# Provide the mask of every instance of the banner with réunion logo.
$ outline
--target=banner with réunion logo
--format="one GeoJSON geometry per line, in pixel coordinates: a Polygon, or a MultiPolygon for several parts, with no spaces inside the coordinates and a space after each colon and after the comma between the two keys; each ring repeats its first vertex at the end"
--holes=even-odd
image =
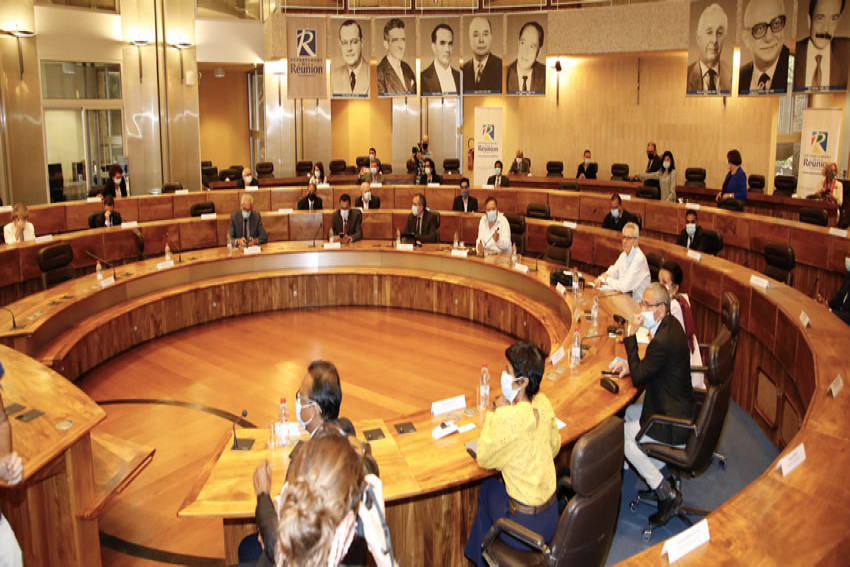
{"type": "Polygon", "coordinates": [[[327,99],[326,45],[327,20],[324,16],[317,17],[287,17],[287,53],[288,63],[287,98],[290,100],[308,98],[327,99]]]}
{"type": "Polygon", "coordinates": [[[841,129],[842,109],[803,109],[803,115],[798,173],[798,181],[797,192],[800,197],[804,197],[819,190],[823,181],[822,175],[824,166],[830,162],[839,162],[838,157],[841,129]]]}
{"type": "Polygon", "coordinates": [[[487,184],[488,178],[494,175],[494,161],[501,159],[502,147],[502,119],[503,109],[499,107],[475,107],[474,117],[475,139],[475,157],[473,173],[473,187],[480,187],[487,184]]]}

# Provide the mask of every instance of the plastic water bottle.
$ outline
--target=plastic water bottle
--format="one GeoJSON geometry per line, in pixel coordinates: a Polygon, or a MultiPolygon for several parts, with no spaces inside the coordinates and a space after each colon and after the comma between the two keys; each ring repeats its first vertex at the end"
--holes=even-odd
{"type": "Polygon", "coordinates": [[[329,243],[333,243],[334,241],[334,234],[332,226],[329,230],[329,243]]]}
{"type": "Polygon", "coordinates": [[[401,238],[400,229],[397,228],[396,233],[396,245],[399,246],[401,245],[401,238]]]}
{"type": "Polygon", "coordinates": [[[598,324],[599,299],[597,294],[594,294],[592,306],[591,311],[591,321],[594,328],[596,328],[598,324]]]}
{"type": "Polygon", "coordinates": [[[165,260],[166,262],[171,261],[171,252],[170,247],[168,243],[166,243],[165,246],[164,250],[165,254],[165,260]]]}
{"type": "Polygon", "coordinates": [[[285,398],[280,398],[280,404],[277,425],[277,435],[276,435],[279,446],[287,446],[289,443],[289,425],[288,427],[289,417],[288,410],[285,398]]]}
{"type": "Polygon", "coordinates": [[[490,376],[487,363],[484,363],[482,367],[481,372],[478,396],[478,405],[479,413],[483,415],[489,406],[490,401],[490,376]]]}
{"type": "Polygon", "coordinates": [[[517,251],[516,244],[514,243],[512,244],[511,253],[511,261],[514,266],[517,262],[517,251]]]}
{"type": "Polygon", "coordinates": [[[226,237],[227,252],[229,256],[230,255],[232,254],[233,246],[233,240],[231,236],[229,231],[228,230],[226,237]]]}
{"type": "Polygon", "coordinates": [[[96,273],[97,281],[99,282],[103,280],[103,273],[102,266],[100,261],[97,261],[96,266],[96,273]]]}
{"type": "Polygon", "coordinates": [[[578,366],[581,360],[581,334],[579,329],[575,330],[573,344],[571,350],[571,360],[570,365],[572,369],[578,366]]]}
{"type": "Polygon", "coordinates": [[[453,248],[456,249],[459,247],[459,240],[457,231],[454,232],[453,244],[453,248]]]}

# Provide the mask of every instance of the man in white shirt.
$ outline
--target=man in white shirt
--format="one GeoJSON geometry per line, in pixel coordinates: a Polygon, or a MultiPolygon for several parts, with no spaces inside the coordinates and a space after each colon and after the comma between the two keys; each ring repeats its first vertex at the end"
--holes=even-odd
{"type": "Polygon", "coordinates": [[[626,293],[630,293],[636,302],[640,302],[644,291],[649,284],[651,279],[648,264],[645,256],[638,246],[639,228],[636,223],[630,222],[622,228],[622,252],[615,263],[596,280],[606,288],[626,293]]]}
{"type": "Polygon", "coordinates": [[[453,29],[444,23],[440,23],[433,29],[431,36],[434,59],[432,64],[422,71],[420,79],[422,95],[435,94],[458,94],[460,90],[460,72],[451,67],[453,48],[453,29]]]}
{"type": "Polygon", "coordinates": [[[370,82],[370,71],[368,62],[362,57],[363,49],[362,29],[357,21],[349,19],[343,22],[339,29],[339,42],[343,64],[334,69],[332,77],[332,95],[339,96],[360,97],[364,96],[368,97],[370,82]]]}
{"type": "Polygon", "coordinates": [[[477,253],[481,255],[504,254],[510,253],[512,246],[510,228],[508,221],[504,215],[498,211],[497,199],[490,195],[486,200],[485,205],[485,214],[480,221],[476,246],[477,253]]]}
{"type": "Polygon", "coordinates": [[[11,221],[4,226],[4,242],[8,244],[35,240],[34,225],[28,221],[28,210],[25,204],[19,203],[14,206],[11,217],[11,221]]]}

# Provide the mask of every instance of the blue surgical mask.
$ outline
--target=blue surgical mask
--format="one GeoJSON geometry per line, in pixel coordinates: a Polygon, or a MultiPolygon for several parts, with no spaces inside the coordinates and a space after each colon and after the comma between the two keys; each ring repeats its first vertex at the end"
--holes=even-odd
{"type": "Polygon", "coordinates": [[[467,200],[469,195],[468,191],[462,191],[461,193],[462,199],[467,200]]]}
{"type": "Polygon", "coordinates": [[[845,257],[845,267],[846,271],[850,272],[850,257],[845,257]]]}
{"type": "Polygon", "coordinates": [[[496,167],[494,170],[494,174],[497,176],[501,175],[502,170],[500,167],[496,167]]]}
{"type": "Polygon", "coordinates": [[[242,213],[243,220],[247,220],[250,216],[250,211],[247,211],[243,210],[242,213]]]}
{"type": "Polygon", "coordinates": [[[489,222],[493,223],[497,221],[498,215],[498,211],[496,210],[492,210],[487,212],[487,217],[489,222]]]}
{"type": "Polygon", "coordinates": [[[692,237],[694,236],[696,229],[696,224],[694,223],[686,223],[685,228],[687,234],[692,237]]]}
{"type": "Polygon", "coordinates": [[[514,376],[513,376],[506,371],[503,371],[501,375],[501,385],[502,395],[508,403],[512,403],[516,397],[519,391],[518,389],[514,389],[512,385],[515,380],[514,376]]]}
{"type": "Polygon", "coordinates": [[[419,209],[417,205],[412,205],[411,210],[412,215],[417,216],[419,213],[419,209]]]}
{"type": "Polygon", "coordinates": [[[667,161],[664,161],[662,165],[663,165],[664,169],[669,169],[671,166],[671,162],[667,161]]]}
{"type": "Polygon", "coordinates": [[[303,420],[302,413],[304,407],[301,403],[299,398],[296,397],[295,407],[296,411],[296,418],[299,424],[302,428],[306,429],[308,424],[315,418],[315,416],[306,422],[303,420]]]}
{"type": "Polygon", "coordinates": [[[637,245],[633,246],[627,257],[627,263],[631,264],[631,262],[634,258],[636,254],[637,249],[637,245]]]}
{"type": "Polygon", "coordinates": [[[611,209],[611,214],[613,219],[617,219],[619,216],[619,209],[617,208],[613,209],[611,209]]]}
{"type": "Polygon", "coordinates": [[[377,168],[373,168],[375,167],[371,168],[370,169],[371,175],[376,176],[378,172],[377,168]]]}
{"type": "Polygon", "coordinates": [[[366,191],[363,196],[363,200],[368,202],[371,201],[371,192],[367,191],[366,191]]]}
{"type": "Polygon", "coordinates": [[[641,313],[643,317],[643,326],[649,330],[650,334],[654,336],[655,332],[657,328],[660,323],[660,320],[656,321],[654,315],[654,310],[648,311],[642,311],[641,313]]]}

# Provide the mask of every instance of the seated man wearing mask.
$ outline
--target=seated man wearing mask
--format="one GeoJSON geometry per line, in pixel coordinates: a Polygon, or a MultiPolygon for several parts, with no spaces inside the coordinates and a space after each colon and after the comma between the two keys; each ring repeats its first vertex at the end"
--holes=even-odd
{"type": "Polygon", "coordinates": [[[498,211],[498,206],[495,197],[489,196],[485,202],[485,214],[480,220],[476,246],[476,250],[479,255],[504,254],[510,254],[512,246],[510,226],[505,216],[498,211]]]}
{"type": "Polygon", "coordinates": [[[383,174],[380,160],[376,156],[376,152],[374,148],[370,148],[369,155],[369,163],[363,167],[361,167],[359,175],[358,182],[377,183],[383,184],[384,180],[384,176],[383,174]]]}
{"type": "Polygon", "coordinates": [[[508,176],[502,175],[503,165],[501,161],[497,160],[494,165],[494,175],[490,176],[487,181],[487,185],[490,185],[496,187],[506,187],[510,186],[510,181],[508,176]]]}
{"type": "Polygon", "coordinates": [[[478,212],[478,202],[476,198],[469,195],[469,187],[470,183],[468,178],[465,177],[461,179],[460,184],[461,194],[455,197],[453,203],[453,211],[466,212],[478,212]]]}
{"type": "Polygon", "coordinates": [[[23,203],[19,203],[14,206],[11,216],[11,221],[4,226],[4,243],[9,244],[18,242],[35,241],[34,225],[28,221],[28,208],[23,203]]]}
{"type": "Polygon", "coordinates": [[[332,215],[332,229],[335,235],[340,238],[342,244],[348,244],[362,239],[363,235],[361,226],[362,218],[362,214],[360,210],[351,208],[351,198],[346,192],[340,196],[339,202],[340,208],[332,215]]]}
{"type": "Polygon", "coordinates": [[[598,164],[591,162],[591,151],[587,148],[584,152],[583,162],[578,165],[576,176],[577,179],[597,179],[598,164]]]}
{"type": "Polygon", "coordinates": [[[300,199],[297,203],[297,209],[300,210],[310,211],[315,210],[321,210],[323,207],[322,199],[317,195],[317,183],[315,179],[311,179],[308,186],[308,192],[306,196],[300,199]]]}
{"type": "Polygon", "coordinates": [[[625,225],[629,222],[637,223],[637,217],[623,208],[622,199],[616,192],[611,198],[611,207],[610,211],[603,220],[602,227],[620,232],[625,225]]]}
{"type": "Polygon", "coordinates": [[[103,210],[95,216],[90,219],[90,228],[96,228],[118,226],[122,225],[122,218],[120,212],[114,210],[114,199],[110,194],[103,197],[102,207],[103,205],[103,210]]]}
{"type": "Polygon", "coordinates": [[[526,174],[530,174],[530,159],[524,157],[524,152],[519,148],[516,153],[516,158],[509,171],[510,175],[526,174]]]}
{"type": "Polygon", "coordinates": [[[687,247],[688,249],[699,250],[703,236],[703,228],[697,224],[697,214],[695,210],[688,210],[685,219],[685,227],[681,232],[677,240],[678,245],[687,247]]]}
{"type": "Polygon", "coordinates": [[[242,195],[241,204],[241,210],[233,213],[230,218],[229,233],[235,244],[242,247],[265,244],[268,240],[267,234],[263,226],[261,216],[259,212],[253,210],[253,197],[246,193],[242,195]]]}
{"type": "Polygon", "coordinates": [[[630,293],[635,301],[640,301],[645,289],[650,282],[651,277],[646,257],[638,246],[639,230],[637,224],[629,222],[623,227],[621,241],[623,250],[616,262],[597,279],[597,283],[608,289],[612,289],[624,293],[630,293]]]}
{"type": "Polygon", "coordinates": [[[437,242],[437,216],[427,209],[425,195],[421,193],[414,194],[412,202],[411,213],[408,218],[405,226],[401,234],[414,239],[416,244],[420,245],[424,242],[437,242]]]}
{"type": "Polygon", "coordinates": [[[370,185],[367,181],[360,184],[361,194],[355,201],[355,207],[365,210],[369,210],[380,209],[380,197],[372,194],[370,185]]]}
{"type": "Polygon", "coordinates": [[[675,513],[682,500],[681,494],[665,479],[660,471],[664,464],[647,456],[639,447],[639,441],[657,442],[679,446],[687,441],[689,433],[688,429],[662,425],[652,427],[642,439],[636,439],[636,435],[653,414],[659,414],[691,420],[695,414],[696,406],[690,371],[690,355],[687,338],[681,325],[671,314],[671,298],[665,287],[657,282],[649,285],[643,293],[640,304],[641,313],[630,323],[624,340],[628,361],[616,361],[611,368],[622,377],[630,374],[635,388],[646,387],[643,404],[633,404],[626,408],[624,429],[625,457],[658,498],[658,511],[649,517],[651,526],[664,525],[675,513]],[[640,359],[635,333],[641,324],[650,331],[651,340],[646,349],[644,358],[640,359]]]}
{"type": "Polygon", "coordinates": [[[246,167],[242,169],[241,177],[237,184],[237,188],[242,188],[254,186],[254,187],[258,186],[258,181],[252,175],[251,169],[246,167]]]}

